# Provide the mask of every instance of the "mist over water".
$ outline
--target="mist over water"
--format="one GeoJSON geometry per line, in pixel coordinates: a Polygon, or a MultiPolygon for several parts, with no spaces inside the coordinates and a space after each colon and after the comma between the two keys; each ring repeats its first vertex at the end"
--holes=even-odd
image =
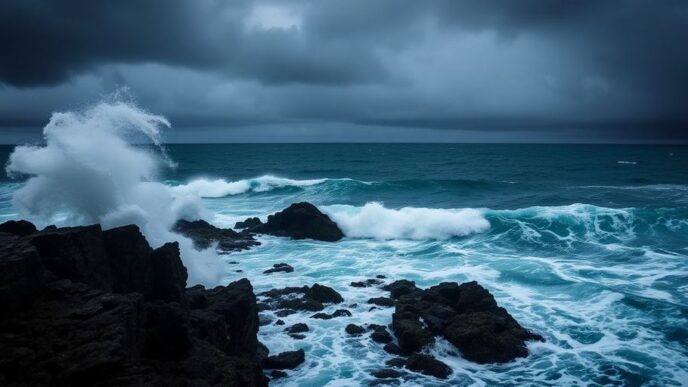
{"type": "MultiPolygon", "coordinates": [[[[457,386],[480,385],[685,385],[688,380],[688,176],[688,147],[608,146],[405,144],[173,145],[163,149],[161,143],[167,121],[126,102],[109,101],[83,111],[55,114],[45,128],[45,145],[0,149],[8,157],[7,171],[15,178],[0,180],[0,220],[27,217],[41,225],[102,223],[106,228],[136,222],[154,246],[178,239],[191,283],[217,284],[248,277],[258,292],[276,287],[321,284],[333,287],[343,295],[352,318],[325,320],[306,319],[310,329],[304,340],[294,340],[273,324],[261,327],[260,338],[274,353],[304,347],[308,361],[276,385],[363,385],[374,382],[370,373],[391,357],[375,343],[351,338],[344,333],[345,324],[391,323],[391,309],[369,309],[368,298],[386,295],[376,288],[353,288],[347,284],[383,274],[391,280],[407,278],[424,288],[445,281],[479,281],[523,325],[545,336],[546,343],[530,343],[531,356],[505,365],[478,365],[465,361],[444,341],[427,350],[455,369],[447,382],[414,374],[401,385],[457,386]],[[251,216],[265,217],[297,201],[310,201],[332,217],[347,235],[341,242],[292,241],[274,237],[261,237],[262,246],[223,258],[212,250],[195,251],[188,240],[168,231],[177,218],[203,218],[223,228],[251,216]],[[293,265],[295,272],[266,275],[262,272],[279,261],[293,265]],[[147,148],[130,144],[144,139],[154,145],[147,148]]],[[[304,320],[305,316],[293,315],[283,318],[287,326],[304,320]]],[[[269,311],[264,317],[276,319],[269,311]]]]}

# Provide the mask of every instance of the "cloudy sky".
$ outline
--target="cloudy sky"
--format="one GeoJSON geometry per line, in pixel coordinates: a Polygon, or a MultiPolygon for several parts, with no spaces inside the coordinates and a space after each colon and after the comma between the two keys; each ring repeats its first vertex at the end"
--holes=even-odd
{"type": "Polygon", "coordinates": [[[257,1],[197,0],[1,0],[0,5],[0,143],[37,140],[51,112],[82,107],[125,87],[142,108],[167,116],[174,126],[168,140],[181,142],[402,141],[539,142],[688,142],[688,2],[684,0],[639,1],[535,0],[507,1],[306,0],[257,1]]]}

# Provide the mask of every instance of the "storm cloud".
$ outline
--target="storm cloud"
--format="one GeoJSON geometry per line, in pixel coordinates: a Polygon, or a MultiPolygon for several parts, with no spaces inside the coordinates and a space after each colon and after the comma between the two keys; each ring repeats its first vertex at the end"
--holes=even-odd
{"type": "Polygon", "coordinates": [[[685,1],[485,1],[370,1],[364,0],[326,1],[103,0],[4,0],[0,7],[0,141],[19,141],[21,133],[37,133],[51,112],[86,105],[125,85],[145,109],[170,117],[179,141],[222,141],[271,139],[328,141],[377,140],[398,134],[403,141],[539,141],[686,142],[688,136],[688,5],[685,1]]]}

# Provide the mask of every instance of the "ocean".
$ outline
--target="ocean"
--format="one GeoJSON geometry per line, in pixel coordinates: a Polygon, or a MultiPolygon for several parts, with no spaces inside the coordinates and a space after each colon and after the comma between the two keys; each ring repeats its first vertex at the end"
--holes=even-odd
{"type": "MultiPolygon", "coordinates": [[[[255,216],[262,218],[295,202],[310,201],[336,221],[347,237],[340,242],[294,241],[276,237],[259,237],[262,246],[220,257],[220,265],[212,266],[222,284],[247,276],[257,292],[277,287],[322,284],[339,290],[353,314],[351,318],[306,321],[311,328],[304,340],[294,340],[273,323],[260,328],[259,337],[273,353],[302,348],[306,350],[306,363],[273,386],[339,386],[368,385],[376,380],[369,374],[392,357],[373,341],[350,337],[343,331],[346,324],[391,323],[391,309],[369,310],[368,298],[385,295],[377,288],[352,288],[348,283],[384,275],[391,279],[410,279],[423,288],[445,281],[478,281],[525,327],[545,336],[545,343],[529,343],[530,356],[511,363],[481,366],[464,360],[446,342],[440,341],[428,351],[455,369],[447,381],[417,375],[401,383],[410,386],[577,385],[688,386],[688,146],[617,145],[391,144],[215,144],[165,146],[165,155],[152,148],[135,150],[166,161],[151,174],[141,173],[138,179],[162,182],[174,196],[200,197],[204,217],[219,227],[232,227],[236,221],[255,216]],[[294,267],[294,273],[262,274],[264,270],[281,261],[294,267]]],[[[41,204],[42,198],[83,192],[82,202],[111,186],[101,184],[94,192],[87,174],[61,174],[42,167],[13,167],[11,175],[0,178],[0,221],[27,217],[40,225],[94,222],[93,205],[78,216],[69,213],[81,204],[56,208],[41,204]],[[13,205],[13,195],[26,185],[27,174],[15,173],[19,169],[44,177],[41,195],[19,194],[13,205]]],[[[89,164],[67,151],[60,160],[89,164]]],[[[282,318],[288,326],[305,318],[297,314],[282,318]]],[[[14,147],[2,146],[0,158],[7,160],[14,147]]],[[[95,217],[116,224],[128,217],[95,217]]],[[[107,164],[94,163],[87,168],[103,168],[110,174],[107,164]]],[[[114,193],[122,184],[112,184],[114,193]]],[[[119,194],[112,203],[122,203],[119,194]]],[[[268,311],[263,317],[275,319],[268,311]]]]}

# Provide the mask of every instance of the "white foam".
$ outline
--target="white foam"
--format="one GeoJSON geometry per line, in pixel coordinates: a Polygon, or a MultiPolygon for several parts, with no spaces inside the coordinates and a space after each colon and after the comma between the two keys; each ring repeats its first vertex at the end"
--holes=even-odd
{"type": "Polygon", "coordinates": [[[406,207],[399,209],[389,209],[376,202],[370,202],[361,207],[346,206],[344,205],[324,207],[323,211],[330,215],[348,237],[386,239],[409,239],[413,240],[436,239],[442,240],[457,236],[462,236],[487,231],[490,227],[489,222],[485,219],[480,211],[473,209],[439,209],[406,207]]]}
{"type": "Polygon", "coordinates": [[[197,218],[205,215],[200,198],[192,195],[173,194],[167,186],[155,180],[160,165],[173,165],[160,146],[163,128],[171,126],[164,117],[148,113],[128,102],[116,100],[97,104],[82,111],[53,113],[44,131],[45,146],[17,146],[11,155],[6,168],[9,175],[25,174],[31,176],[25,184],[13,194],[13,204],[21,215],[45,223],[68,225],[99,223],[106,229],[128,224],[137,224],[152,245],[156,247],[170,241],[179,241],[183,260],[188,269],[190,283],[216,284],[222,275],[223,267],[213,251],[199,252],[193,249],[191,241],[169,231],[178,218],[197,218]],[[158,147],[159,154],[132,146],[127,141],[149,141],[158,147]]]}
{"type": "Polygon", "coordinates": [[[250,191],[255,192],[266,192],[278,188],[291,186],[296,187],[305,187],[320,184],[328,180],[326,179],[317,179],[299,180],[284,178],[269,175],[265,175],[251,179],[244,179],[236,181],[227,181],[223,179],[206,179],[202,178],[191,181],[186,184],[175,186],[171,189],[176,193],[181,194],[192,194],[206,198],[217,198],[245,193],[250,191]]]}

